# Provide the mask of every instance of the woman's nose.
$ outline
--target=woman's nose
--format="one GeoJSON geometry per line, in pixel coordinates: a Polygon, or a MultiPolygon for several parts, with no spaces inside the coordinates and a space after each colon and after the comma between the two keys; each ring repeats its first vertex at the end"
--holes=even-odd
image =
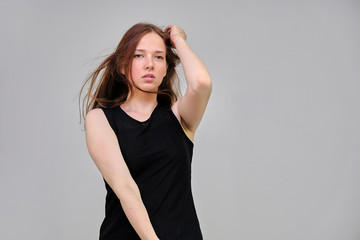
{"type": "Polygon", "coordinates": [[[153,67],[153,59],[151,57],[147,57],[146,60],[145,64],[145,68],[148,69],[150,68],[151,70],[153,67]]]}

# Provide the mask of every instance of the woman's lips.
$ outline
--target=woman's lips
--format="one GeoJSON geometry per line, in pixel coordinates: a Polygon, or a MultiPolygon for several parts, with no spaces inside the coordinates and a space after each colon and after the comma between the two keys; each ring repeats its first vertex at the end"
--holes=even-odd
{"type": "Polygon", "coordinates": [[[155,78],[156,77],[152,74],[145,74],[142,78],[144,79],[142,80],[149,81],[153,81],[155,78]]]}

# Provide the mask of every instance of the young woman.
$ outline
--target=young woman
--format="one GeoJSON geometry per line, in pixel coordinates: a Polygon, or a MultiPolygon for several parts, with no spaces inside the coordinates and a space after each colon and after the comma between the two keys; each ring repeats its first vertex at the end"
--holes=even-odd
{"type": "Polygon", "coordinates": [[[115,51],[98,67],[85,84],[89,83],[89,88],[82,103],[85,114],[85,127],[87,147],[93,160],[104,178],[107,191],[105,218],[100,229],[100,239],[106,240],[119,239],[144,239],[178,240],[183,239],[200,240],[202,236],[194,205],[191,189],[191,163],[194,135],[203,115],[210,96],[212,86],[209,74],[204,64],[187,44],[185,32],[179,27],[172,25],[167,26],[164,31],[154,25],[141,23],[133,26],[126,32],[115,51]],[[181,61],[188,87],[183,97],[179,98],[176,89],[177,77],[175,67],[181,61]]]}

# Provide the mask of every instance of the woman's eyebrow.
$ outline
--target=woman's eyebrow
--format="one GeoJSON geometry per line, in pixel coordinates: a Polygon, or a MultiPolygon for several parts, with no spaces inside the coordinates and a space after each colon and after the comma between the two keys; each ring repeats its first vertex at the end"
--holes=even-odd
{"type": "MultiPolygon", "coordinates": [[[[137,49],[134,51],[145,52],[147,51],[143,49],[137,49]]],[[[163,53],[164,55],[164,51],[160,50],[153,51],[156,53],[163,53]]]]}

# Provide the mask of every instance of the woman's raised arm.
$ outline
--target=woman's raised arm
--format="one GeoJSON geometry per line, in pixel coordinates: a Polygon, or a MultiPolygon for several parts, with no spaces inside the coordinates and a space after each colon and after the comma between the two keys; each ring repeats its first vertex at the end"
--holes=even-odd
{"type": "Polygon", "coordinates": [[[174,25],[170,25],[165,28],[165,32],[169,35],[173,45],[176,49],[182,65],[187,83],[187,88],[184,96],[175,103],[173,107],[174,112],[180,119],[183,126],[193,134],[194,134],[201,120],[206,108],[212,89],[212,82],[208,71],[206,67],[199,57],[194,52],[186,42],[186,33],[180,28],[174,25]]]}
{"type": "Polygon", "coordinates": [[[87,115],[85,119],[86,143],[90,154],[97,167],[106,181],[116,194],[120,201],[124,211],[128,219],[139,236],[143,240],[147,239],[152,240],[158,239],[150,221],[148,214],[142,201],[140,193],[137,185],[133,179],[125,162],[121,153],[117,138],[114,132],[110,126],[103,111],[100,109],[92,109],[87,115]]]}

